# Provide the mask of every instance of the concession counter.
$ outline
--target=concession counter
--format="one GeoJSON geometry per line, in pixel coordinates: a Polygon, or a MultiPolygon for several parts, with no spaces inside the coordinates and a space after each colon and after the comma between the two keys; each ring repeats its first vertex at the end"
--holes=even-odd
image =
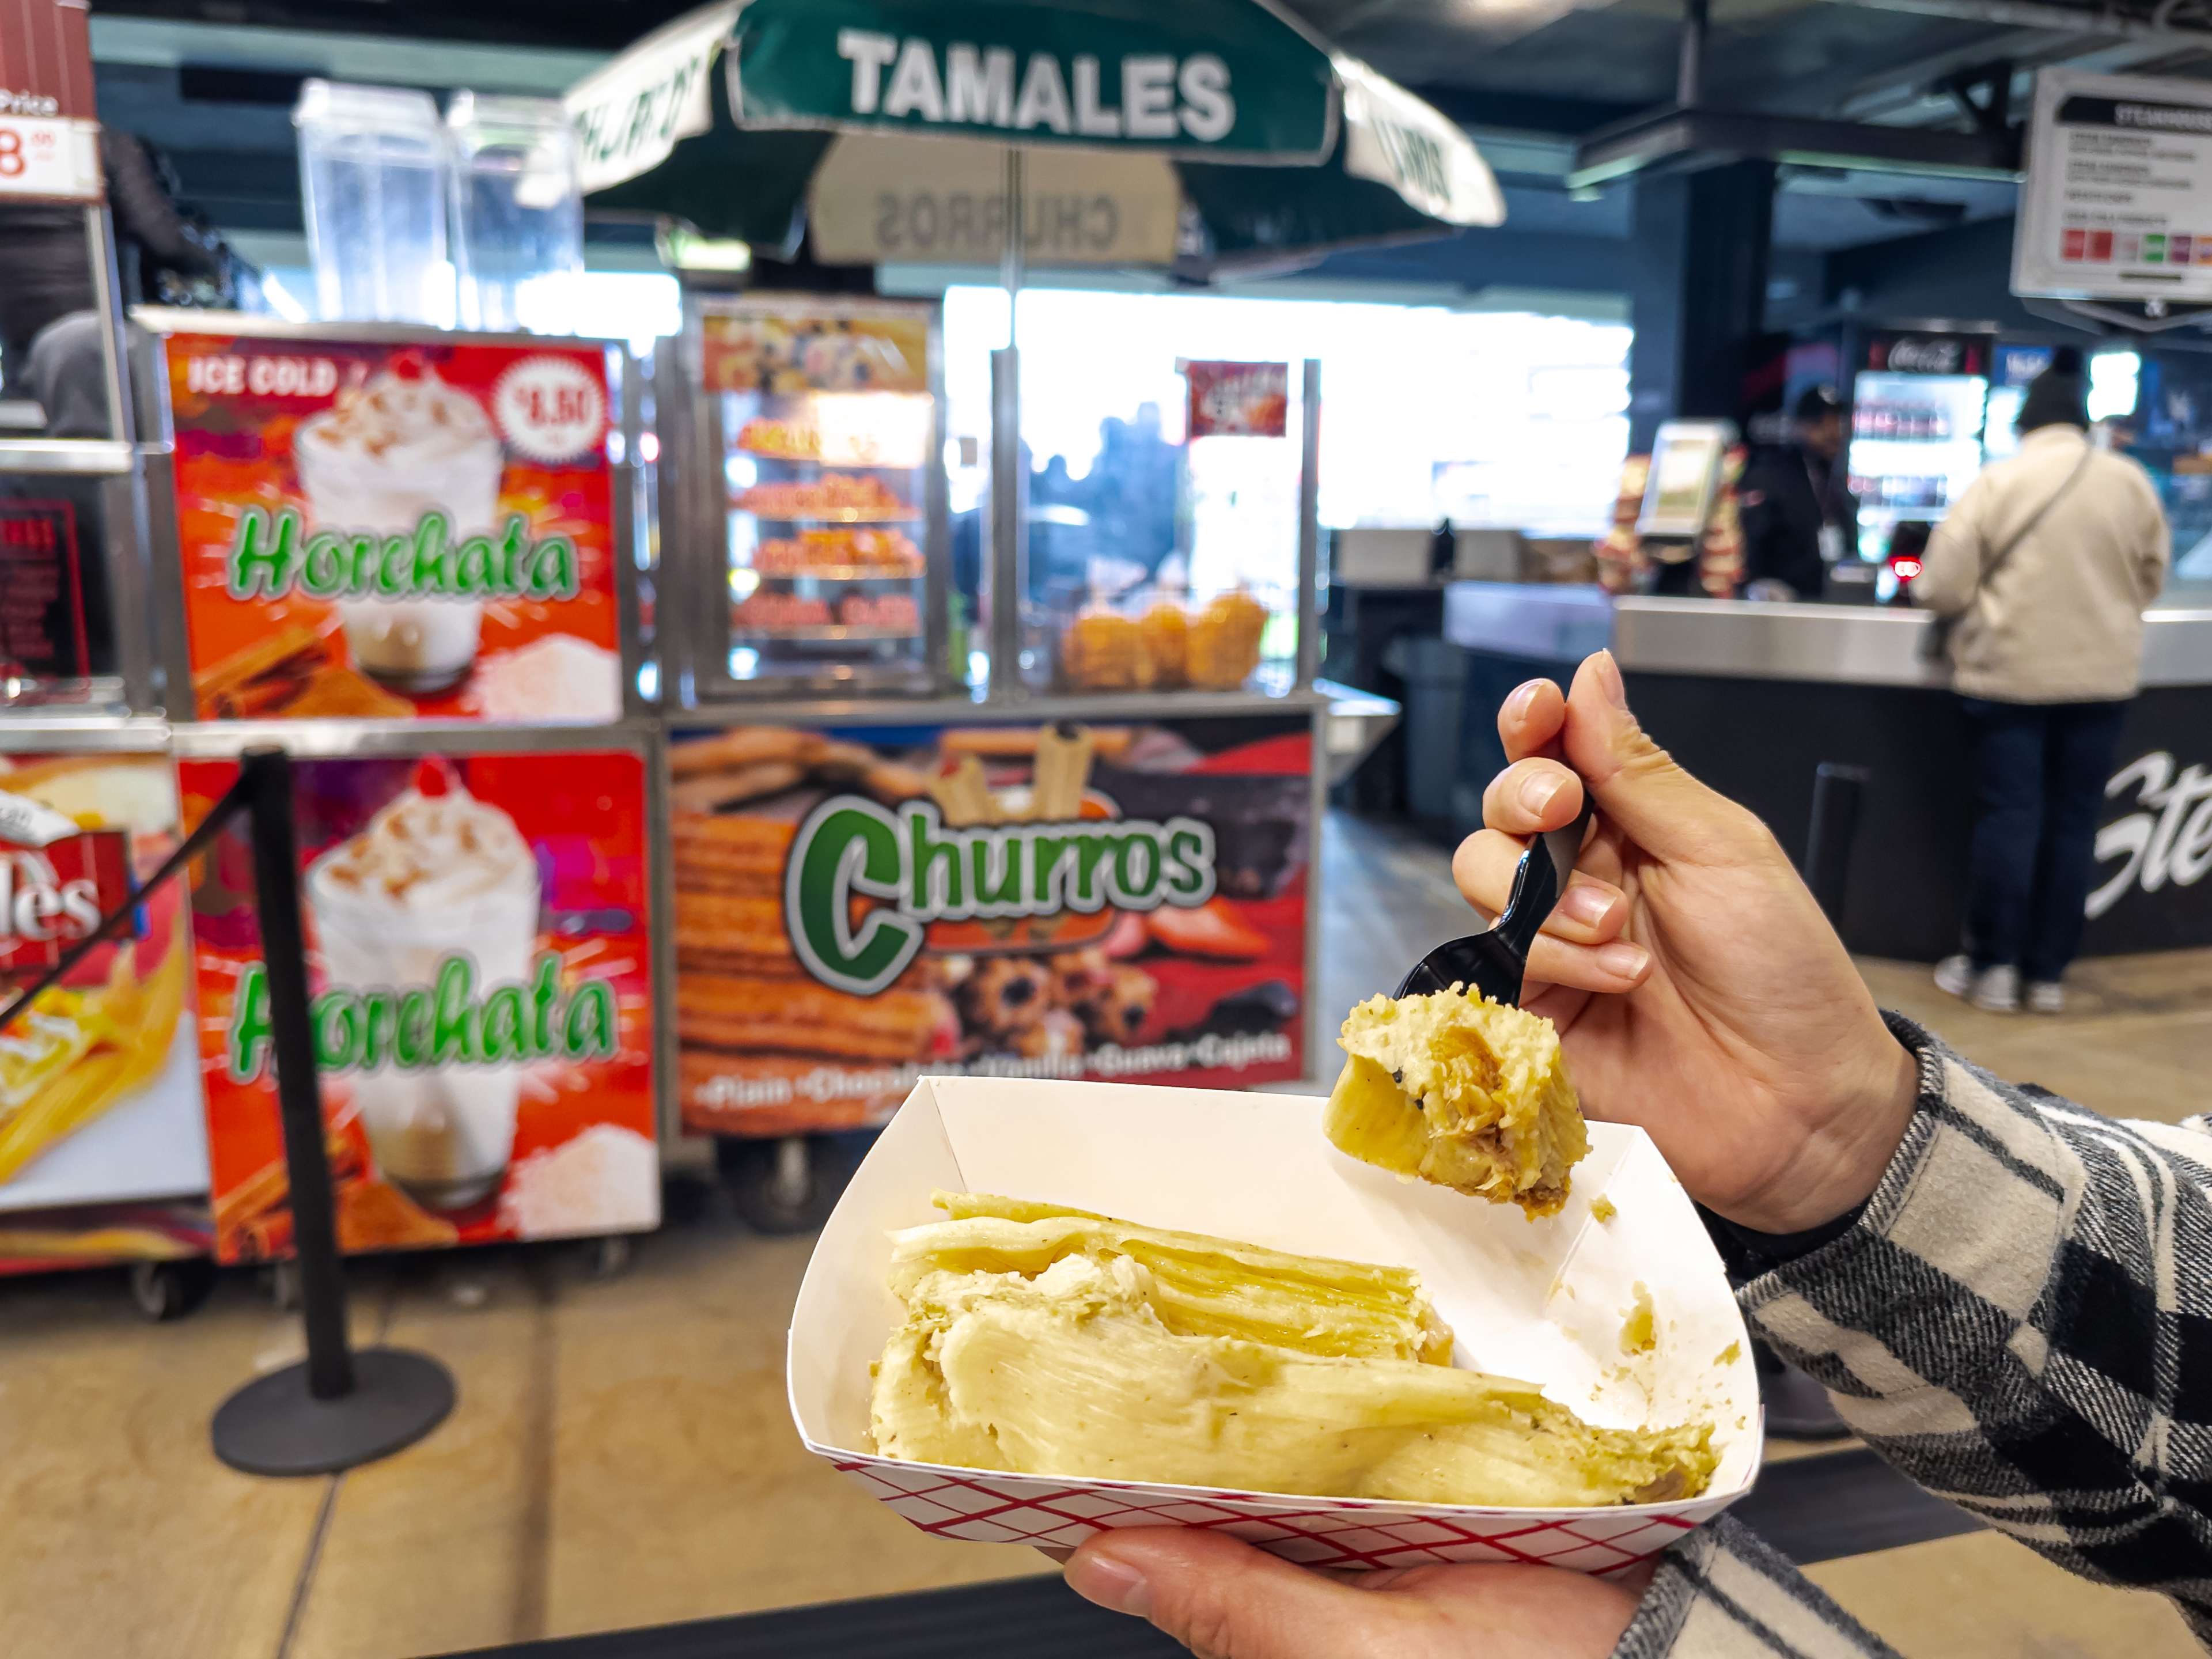
{"type": "MultiPolygon", "coordinates": [[[[1596,589],[1462,581],[1447,588],[1443,634],[1469,657],[1462,774],[1470,799],[1503,761],[1489,713],[1516,683],[1538,673],[1565,681],[1583,654],[1609,647],[1621,665],[1632,701],[1646,728],[1701,778],[1758,811],[1795,855],[1807,847],[1817,769],[1825,763],[1861,769],[1867,779],[1844,878],[1839,929],[1855,951],[1930,962],[1958,948],[1972,802],[1967,731],[1943,665],[1928,659],[1930,618],[1909,611],[1813,604],[1735,603],[1606,595],[1596,589]]],[[[2212,596],[2177,595],[2148,617],[2142,693],[2130,708],[2100,831],[2084,952],[2107,956],[2212,943],[2212,596]]]]}

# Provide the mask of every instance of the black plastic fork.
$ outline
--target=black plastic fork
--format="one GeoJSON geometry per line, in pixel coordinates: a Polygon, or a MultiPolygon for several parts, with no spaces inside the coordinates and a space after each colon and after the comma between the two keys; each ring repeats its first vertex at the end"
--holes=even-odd
{"type": "Polygon", "coordinates": [[[1569,825],[1536,836],[1517,866],[1506,906],[1489,930],[1449,941],[1429,952],[1410,971],[1396,990],[1397,997],[1443,992],[1457,984],[1492,1000],[1517,1006],[1521,1001],[1528,951],[1565,890],[1582,848],[1594,811],[1586,787],[1583,809],[1569,825]]]}

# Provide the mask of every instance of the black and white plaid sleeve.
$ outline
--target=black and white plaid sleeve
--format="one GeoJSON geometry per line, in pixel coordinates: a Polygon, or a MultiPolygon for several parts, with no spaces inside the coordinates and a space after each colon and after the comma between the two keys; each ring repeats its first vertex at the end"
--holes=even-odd
{"type": "Polygon", "coordinates": [[[1853,1620],[1790,1563],[1741,1524],[1725,1516],[1698,1529],[1665,1553],[1631,1625],[1613,1652],[1612,1659],[1899,1659],[1893,1650],[1853,1620]]]}
{"type": "Polygon", "coordinates": [[[1893,1162],[1856,1224],[1832,1243],[1758,1278],[1740,1292],[1747,1317],[1777,1349],[1826,1385],[1850,1426],[1909,1478],[2083,1577],[2169,1595],[2201,1640],[2212,1645],[2212,1139],[2197,1127],[2115,1121],[2059,1098],[1999,1083],[1906,1021],[1892,1027],[1920,1061],[1920,1109],[1893,1162]]]}
{"type": "MultiPolygon", "coordinates": [[[[2212,1645],[2212,1126],[2120,1123],[2056,1097],[1998,1082],[1905,1020],[1891,1027],[1920,1061],[1920,1108],[1885,1177],[1854,1225],[1833,1240],[1752,1280],[1739,1294],[1750,1322],[1776,1348],[1827,1385],[1850,1425],[1908,1477],[2082,1577],[2167,1594],[2206,1644],[2212,1645]]],[[[1891,1652],[1753,1536],[1724,1517],[1669,1551],[1614,1659],[1857,1659],[1891,1652]]]]}

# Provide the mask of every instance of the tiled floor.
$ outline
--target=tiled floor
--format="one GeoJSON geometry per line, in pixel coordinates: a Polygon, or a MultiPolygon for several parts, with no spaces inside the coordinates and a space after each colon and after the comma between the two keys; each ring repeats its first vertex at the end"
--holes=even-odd
{"type": "MultiPolygon", "coordinates": [[[[790,1430],[781,1388],[782,1334],[809,1244],[750,1235],[713,1196],[702,1218],[644,1241],[626,1272],[599,1279],[582,1248],[550,1247],[356,1267],[355,1328],[436,1353],[460,1380],[457,1415],[416,1449],[337,1480],[254,1481],[224,1470],[207,1451],[208,1418],[231,1387],[295,1355],[297,1328],[237,1275],[188,1321],[156,1329],[138,1322],[113,1279],[96,1274],[0,1283],[0,1655],[33,1659],[398,1659],[526,1638],[619,1628],[1041,1571],[1032,1553],[929,1540],[806,1456],[790,1430]]],[[[1979,1061],[2117,1114],[2171,1117],[2212,1106],[2212,951],[2093,965],[2083,972],[2077,1012],[2055,1022],[1983,1016],[1933,991],[1923,969],[1871,962],[1865,970],[1883,1001],[1929,1022],[1979,1061]]],[[[1979,1534],[1828,1565],[1814,1576],[1915,1659],[2175,1659],[2195,1651],[2176,1615],[2153,1597],[2081,1585],[2008,1540],[1979,1534]]],[[[1323,1007],[1334,1009],[1395,980],[1407,961],[1462,922],[1442,854],[1394,832],[1335,824],[1327,842],[1323,1007]]]]}

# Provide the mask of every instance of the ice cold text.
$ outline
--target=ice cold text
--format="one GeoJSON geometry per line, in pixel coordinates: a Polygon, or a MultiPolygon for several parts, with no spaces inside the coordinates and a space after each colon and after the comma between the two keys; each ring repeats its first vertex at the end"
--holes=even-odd
{"type": "Polygon", "coordinates": [[[328,398],[337,391],[340,379],[338,364],[330,358],[272,356],[200,355],[185,360],[185,392],[205,396],[328,398]]]}

